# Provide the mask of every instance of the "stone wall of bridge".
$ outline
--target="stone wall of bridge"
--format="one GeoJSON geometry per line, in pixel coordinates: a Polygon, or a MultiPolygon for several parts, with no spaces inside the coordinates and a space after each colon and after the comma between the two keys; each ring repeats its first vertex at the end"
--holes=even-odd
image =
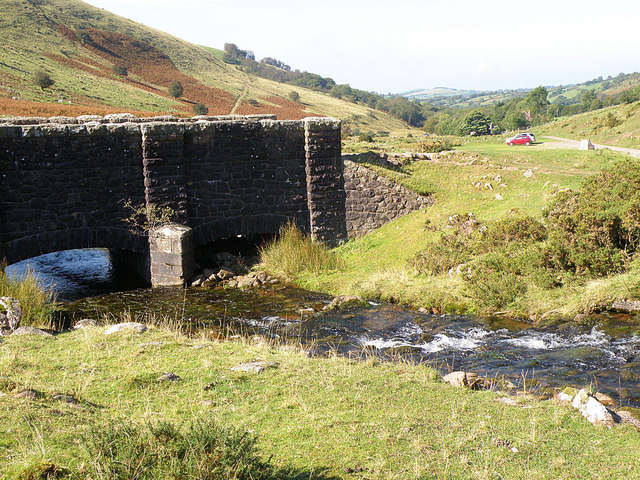
{"type": "Polygon", "coordinates": [[[311,118],[300,121],[276,121],[273,116],[169,118],[139,119],[127,114],[103,117],[2,119],[0,125],[0,255],[8,264],[49,252],[73,248],[101,247],[150,254],[147,235],[131,233],[125,220],[130,214],[123,204],[169,206],[175,211],[174,221],[191,229],[194,248],[222,238],[277,232],[284,222],[292,220],[319,240],[334,244],[346,240],[344,179],[340,154],[340,123],[334,119],[311,118]]]}

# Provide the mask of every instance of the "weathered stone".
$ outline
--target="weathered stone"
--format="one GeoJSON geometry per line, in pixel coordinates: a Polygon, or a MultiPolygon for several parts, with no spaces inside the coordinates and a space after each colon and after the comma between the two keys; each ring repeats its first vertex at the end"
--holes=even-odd
{"type": "Polygon", "coordinates": [[[616,405],[616,401],[610,396],[599,392],[596,392],[594,396],[600,403],[606,407],[613,407],[616,405]]]}
{"type": "Polygon", "coordinates": [[[146,331],[148,327],[144,324],[135,322],[127,322],[110,326],[104,333],[106,335],[122,332],[142,333],[146,331]]]}
{"type": "Polygon", "coordinates": [[[0,319],[0,330],[5,329],[12,331],[16,330],[20,325],[22,317],[22,310],[18,300],[10,297],[2,296],[4,297],[0,297],[0,306],[4,308],[6,312],[0,319]]]}
{"type": "Polygon", "coordinates": [[[73,395],[61,394],[57,394],[52,396],[52,400],[61,402],[69,404],[75,405],[79,404],[79,402],[73,395]]]}
{"type": "Polygon", "coordinates": [[[595,146],[593,145],[589,139],[583,139],[581,141],[578,149],[581,150],[595,150],[595,146]]]}
{"type": "Polygon", "coordinates": [[[204,274],[199,274],[192,280],[191,285],[193,287],[198,287],[202,285],[207,279],[204,274]]]}
{"type": "Polygon", "coordinates": [[[35,400],[36,399],[42,398],[45,396],[42,393],[33,389],[26,389],[14,395],[14,398],[21,399],[35,400]]]}
{"type": "Polygon", "coordinates": [[[217,277],[221,280],[229,280],[235,277],[237,275],[232,270],[226,267],[221,267],[217,273],[217,277]]]}
{"type": "Polygon", "coordinates": [[[322,310],[344,309],[348,308],[361,307],[366,306],[367,304],[363,297],[356,295],[342,295],[334,298],[330,304],[325,306],[322,310]]]}
{"type": "Polygon", "coordinates": [[[231,368],[232,371],[236,371],[249,372],[259,373],[265,370],[265,368],[273,367],[276,365],[272,362],[258,361],[249,362],[238,365],[231,368]]]}
{"type": "Polygon", "coordinates": [[[52,334],[37,328],[29,326],[24,326],[19,328],[12,332],[12,335],[18,336],[25,335],[34,335],[46,337],[53,337],[52,334]]]}
{"type": "Polygon", "coordinates": [[[455,387],[467,387],[473,389],[478,389],[485,388],[487,381],[476,373],[472,372],[456,371],[448,374],[441,378],[443,381],[455,387]]]}
{"type": "Polygon", "coordinates": [[[527,169],[523,174],[524,177],[528,178],[532,178],[534,176],[534,172],[530,169],[527,169]]]}
{"type": "Polygon", "coordinates": [[[603,425],[611,428],[615,423],[614,418],[611,412],[595,398],[590,395],[586,390],[581,389],[574,398],[572,402],[572,407],[580,412],[582,416],[586,418],[591,423],[595,425],[603,425]]]}
{"type": "Polygon", "coordinates": [[[85,328],[90,327],[95,327],[99,326],[98,322],[96,320],[92,319],[85,318],[80,320],[74,324],[73,329],[76,330],[85,328]]]}
{"type": "Polygon", "coordinates": [[[611,309],[619,311],[632,313],[633,312],[640,312],[640,301],[636,300],[617,300],[612,303],[611,309]]]}

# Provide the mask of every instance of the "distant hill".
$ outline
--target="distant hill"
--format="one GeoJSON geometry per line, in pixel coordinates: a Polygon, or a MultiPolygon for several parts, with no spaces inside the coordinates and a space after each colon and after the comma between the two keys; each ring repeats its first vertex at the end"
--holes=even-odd
{"type": "Polygon", "coordinates": [[[0,14],[0,115],[77,115],[83,113],[107,113],[127,111],[140,114],[174,113],[180,115],[194,115],[194,105],[201,103],[208,108],[209,114],[231,114],[275,113],[280,119],[294,119],[317,115],[338,117],[347,124],[362,130],[408,131],[408,125],[391,115],[304,88],[274,82],[245,73],[236,66],[223,62],[224,52],[191,44],[172,36],[121,17],[78,0],[2,0],[0,14]],[[53,86],[41,90],[33,81],[33,74],[41,69],[55,81],[53,86]],[[168,86],[176,80],[182,84],[184,93],[177,99],[168,94],[168,86]],[[298,94],[299,101],[290,100],[292,90],[298,94]]]}
{"type": "Polygon", "coordinates": [[[453,88],[443,87],[433,87],[435,88],[413,90],[398,94],[410,99],[421,100],[427,100],[439,97],[459,96],[464,97],[477,93],[477,91],[471,90],[458,90],[453,88]]]}

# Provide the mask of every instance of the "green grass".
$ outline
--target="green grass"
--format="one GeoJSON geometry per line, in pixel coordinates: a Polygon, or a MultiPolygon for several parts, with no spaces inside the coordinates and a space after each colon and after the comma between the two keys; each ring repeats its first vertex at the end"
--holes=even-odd
{"type": "MultiPolygon", "coordinates": [[[[509,147],[500,139],[490,138],[468,142],[456,149],[458,153],[431,161],[417,161],[395,170],[372,166],[375,170],[420,193],[431,193],[437,199],[433,206],[398,219],[361,238],[351,240],[335,250],[345,261],[341,270],[319,275],[301,273],[296,281],[305,287],[335,294],[360,294],[369,298],[404,302],[434,310],[473,313],[485,313],[460,277],[446,274],[431,276],[420,275],[411,267],[411,259],[440,237],[442,231],[447,231],[446,225],[450,215],[473,213],[480,223],[485,224],[516,211],[540,219],[543,207],[562,189],[579,187],[586,178],[624,157],[611,151],[581,151],[544,148],[544,142],[528,147],[509,147]],[[534,174],[530,177],[523,176],[529,169],[534,174]],[[502,200],[496,199],[496,194],[501,195],[502,200]]],[[[629,286],[637,283],[640,272],[633,267],[628,273],[590,281],[567,288],[548,291],[531,285],[524,299],[501,313],[517,316],[554,317],[570,317],[610,306],[613,300],[633,296],[629,286]]]]}
{"type": "Polygon", "coordinates": [[[4,270],[0,268],[0,296],[7,296],[17,299],[20,303],[22,311],[22,319],[21,324],[49,328],[51,325],[51,316],[55,308],[53,291],[44,287],[30,272],[23,279],[19,280],[8,278],[4,270]]]}
{"type": "Polygon", "coordinates": [[[462,390],[442,384],[433,370],[403,362],[383,363],[374,360],[354,361],[339,357],[311,358],[294,348],[280,347],[259,342],[220,342],[189,338],[154,328],[141,335],[103,336],[103,327],[63,333],[55,338],[9,337],[0,347],[0,374],[4,380],[0,400],[0,478],[15,478],[23,469],[48,461],[72,471],[80,478],[87,478],[93,459],[81,441],[94,429],[128,421],[143,428],[145,423],[171,422],[175,426],[205,419],[255,434],[257,453],[273,465],[283,479],[382,479],[457,478],[461,479],[632,478],[639,466],[636,453],[640,445],[640,436],[629,425],[610,429],[593,427],[570,408],[521,396],[517,401],[522,409],[497,402],[500,393],[462,390]],[[233,372],[230,367],[254,359],[273,364],[260,374],[233,372]],[[14,393],[28,386],[44,394],[37,400],[14,399],[14,393]],[[52,399],[55,393],[73,394],[81,403],[76,406],[52,399]],[[154,379],[167,370],[182,377],[179,382],[159,382],[154,379]],[[159,345],[140,347],[144,342],[163,342],[159,345]]]}

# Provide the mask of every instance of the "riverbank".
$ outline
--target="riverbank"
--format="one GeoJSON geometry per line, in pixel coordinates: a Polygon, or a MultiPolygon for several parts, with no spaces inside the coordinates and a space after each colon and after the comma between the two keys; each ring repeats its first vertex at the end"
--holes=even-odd
{"type": "Polygon", "coordinates": [[[609,151],[583,151],[545,148],[543,137],[538,144],[527,147],[508,147],[500,139],[490,138],[465,143],[453,152],[431,155],[431,160],[417,160],[391,169],[370,163],[371,168],[420,193],[433,195],[437,201],[433,206],[393,221],[368,235],[351,241],[333,251],[342,259],[343,267],[327,273],[300,272],[293,280],[306,288],[337,294],[358,294],[369,298],[410,304],[432,311],[477,314],[497,314],[536,320],[548,318],[569,318],[608,309],[616,300],[634,298],[638,293],[634,287],[640,279],[637,262],[632,260],[627,271],[597,278],[577,275],[557,288],[548,288],[525,279],[526,287],[505,304],[484,306],[463,279],[464,269],[454,268],[441,273],[429,275],[416,269],[415,258],[456,227],[454,217],[467,219],[470,213],[478,228],[487,226],[499,219],[516,215],[527,216],[544,223],[542,209],[568,189],[577,190],[586,179],[628,157],[609,151]]]}
{"type": "Polygon", "coordinates": [[[472,391],[444,385],[434,370],[404,362],[382,363],[374,358],[311,357],[296,346],[266,344],[261,338],[220,342],[204,337],[190,338],[168,330],[149,328],[145,333],[126,332],[105,336],[106,327],[91,327],[50,337],[8,336],[0,346],[0,459],[0,478],[15,478],[27,467],[49,462],[69,470],[71,478],[89,478],[94,460],[83,442],[92,429],[105,428],[115,422],[132,422],[137,425],[164,421],[179,425],[205,418],[257,435],[256,450],[264,462],[269,461],[279,478],[351,479],[486,478],[632,478],[639,465],[635,452],[640,446],[640,434],[628,424],[610,429],[592,426],[568,406],[538,401],[524,394],[513,398],[514,402],[502,403],[503,394],[490,391],[472,391]],[[261,372],[241,370],[249,362],[259,362],[261,372]],[[19,392],[34,391],[32,398],[19,392]]]}

